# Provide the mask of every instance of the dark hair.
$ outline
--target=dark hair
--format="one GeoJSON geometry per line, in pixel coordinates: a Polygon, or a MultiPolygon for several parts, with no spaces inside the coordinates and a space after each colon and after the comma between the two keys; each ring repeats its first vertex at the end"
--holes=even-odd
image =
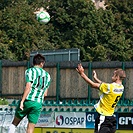
{"type": "Polygon", "coordinates": [[[40,63],[44,63],[45,61],[45,57],[44,56],[40,54],[36,54],[33,59],[33,65],[40,65],[40,63]]]}
{"type": "Polygon", "coordinates": [[[122,81],[125,77],[126,79],[126,74],[124,70],[120,69],[116,69],[115,72],[116,75],[120,77],[120,78],[122,81]]]}

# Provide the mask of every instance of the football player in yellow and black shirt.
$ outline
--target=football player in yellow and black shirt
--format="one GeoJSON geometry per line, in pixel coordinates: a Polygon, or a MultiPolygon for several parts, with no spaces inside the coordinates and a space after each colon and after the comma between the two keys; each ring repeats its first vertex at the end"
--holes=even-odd
{"type": "Polygon", "coordinates": [[[95,133],[115,133],[116,129],[116,117],[115,119],[114,114],[115,108],[119,100],[122,95],[124,90],[124,86],[122,85],[122,81],[126,76],[125,71],[121,69],[116,69],[113,74],[112,79],[112,83],[105,83],[101,81],[97,78],[97,75],[95,71],[93,71],[93,76],[96,82],[94,82],[90,79],[88,78],[84,72],[84,69],[80,63],[76,69],[77,71],[84,80],[93,88],[99,89],[100,93],[100,98],[99,102],[95,105],[94,106],[98,114],[98,116],[95,121],[95,133]]]}

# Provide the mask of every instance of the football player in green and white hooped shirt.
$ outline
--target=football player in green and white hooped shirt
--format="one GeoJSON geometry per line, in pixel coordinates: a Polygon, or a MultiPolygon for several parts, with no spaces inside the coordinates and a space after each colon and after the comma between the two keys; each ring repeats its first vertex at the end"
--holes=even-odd
{"type": "Polygon", "coordinates": [[[12,123],[9,128],[8,133],[15,133],[15,129],[16,127],[25,116],[27,116],[28,120],[27,133],[33,133],[34,131],[35,125],[37,122],[40,115],[41,110],[42,106],[42,102],[43,102],[45,96],[47,96],[48,89],[50,85],[50,77],[49,73],[44,70],[43,67],[45,63],[45,57],[44,57],[40,54],[36,54],[33,59],[33,63],[34,67],[27,69],[25,73],[26,83],[26,85],[22,99],[16,110],[14,119],[12,123]]]}

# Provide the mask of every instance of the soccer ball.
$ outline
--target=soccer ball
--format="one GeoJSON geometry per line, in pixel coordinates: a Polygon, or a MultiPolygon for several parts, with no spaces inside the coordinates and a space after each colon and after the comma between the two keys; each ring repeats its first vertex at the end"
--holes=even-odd
{"type": "Polygon", "coordinates": [[[42,11],[36,14],[36,15],[38,22],[45,24],[49,22],[50,21],[50,17],[49,13],[45,11],[42,11]]]}

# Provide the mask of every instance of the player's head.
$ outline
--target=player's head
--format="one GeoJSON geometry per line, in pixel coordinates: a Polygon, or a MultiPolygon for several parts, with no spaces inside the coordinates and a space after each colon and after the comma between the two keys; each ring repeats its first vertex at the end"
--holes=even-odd
{"type": "Polygon", "coordinates": [[[121,80],[121,82],[124,78],[125,80],[126,75],[125,71],[121,69],[116,69],[113,74],[112,79],[113,83],[114,82],[117,80],[121,80]]]}
{"type": "Polygon", "coordinates": [[[44,56],[40,54],[36,54],[33,59],[33,63],[34,67],[36,65],[41,65],[43,68],[43,66],[45,62],[45,57],[44,56]]]}

